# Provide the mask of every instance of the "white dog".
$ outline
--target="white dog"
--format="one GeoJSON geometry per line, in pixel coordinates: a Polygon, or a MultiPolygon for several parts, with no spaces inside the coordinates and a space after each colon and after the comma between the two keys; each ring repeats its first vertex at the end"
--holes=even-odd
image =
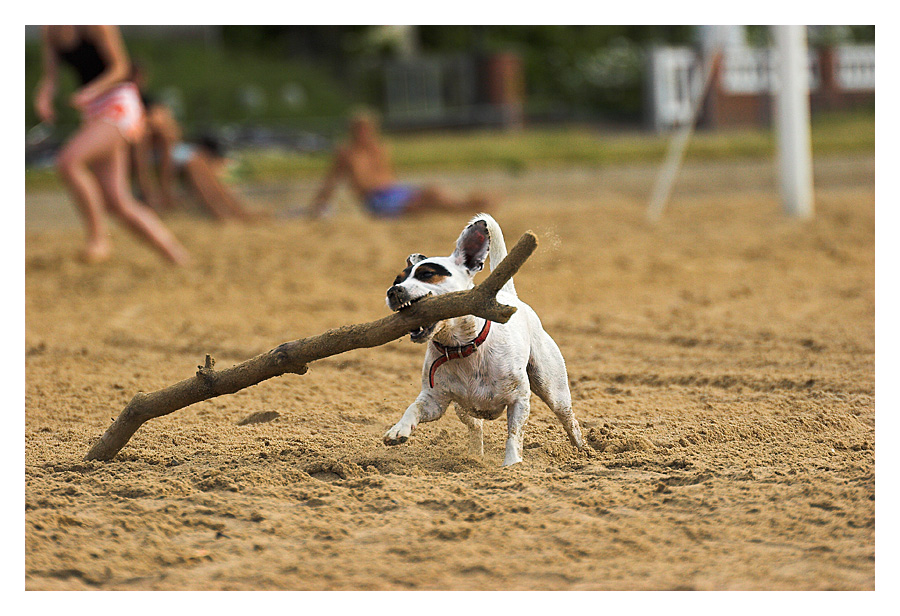
{"type": "MultiPolygon", "coordinates": [[[[409,333],[413,342],[428,342],[423,371],[421,393],[384,437],[385,444],[394,445],[406,442],[418,423],[434,421],[442,416],[451,402],[455,402],[457,415],[468,428],[471,451],[483,456],[483,419],[497,419],[506,409],[508,428],[504,467],[522,461],[523,430],[530,411],[530,395],[532,390],[550,407],[562,424],[572,444],[581,449],[583,444],[580,428],[573,414],[564,359],[556,343],[544,330],[536,313],[517,297],[511,278],[496,296],[499,303],[515,306],[517,310],[506,324],[495,323],[471,315],[439,322],[409,333]]],[[[437,295],[472,288],[474,275],[483,268],[485,258],[489,256],[492,270],[508,254],[500,227],[490,215],[480,214],[462,231],[452,256],[427,258],[420,254],[409,255],[406,267],[387,292],[387,305],[394,311],[402,310],[429,294],[437,295]]]]}

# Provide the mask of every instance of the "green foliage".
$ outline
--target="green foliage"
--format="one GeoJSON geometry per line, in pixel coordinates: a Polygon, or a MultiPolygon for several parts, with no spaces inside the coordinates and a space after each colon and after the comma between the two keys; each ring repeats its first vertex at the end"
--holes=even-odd
{"type": "MultiPolygon", "coordinates": [[[[146,66],[149,74],[148,88],[173,105],[189,131],[212,124],[249,122],[293,127],[332,133],[342,126],[348,109],[359,102],[379,106],[383,87],[379,62],[388,51],[367,26],[222,26],[219,41],[126,39],[132,57],[146,66]]],[[[694,26],[419,26],[418,33],[422,52],[439,54],[515,52],[522,58],[526,91],[526,114],[533,119],[592,121],[602,117],[637,122],[643,113],[644,53],[652,44],[681,45],[694,43],[694,26]]],[[[822,26],[809,28],[811,44],[837,41],[874,42],[875,26],[822,26]]],[[[26,127],[37,123],[31,98],[41,69],[37,42],[26,43],[26,127]]],[[[69,70],[63,72],[63,83],[56,103],[62,127],[72,129],[78,122],[77,113],[65,104],[75,85],[69,70]]],[[[768,26],[747,26],[750,43],[763,44],[770,38],[768,26]]]]}
{"type": "Polygon", "coordinates": [[[419,30],[423,48],[428,51],[446,52],[463,49],[482,52],[515,51],[523,59],[527,110],[530,115],[541,115],[579,117],[613,116],[638,121],[642,112],[642,90],[644,78],[643,51],[652,44],[689,44],[693,38],[693,26],[421,26],[419,30]]]}

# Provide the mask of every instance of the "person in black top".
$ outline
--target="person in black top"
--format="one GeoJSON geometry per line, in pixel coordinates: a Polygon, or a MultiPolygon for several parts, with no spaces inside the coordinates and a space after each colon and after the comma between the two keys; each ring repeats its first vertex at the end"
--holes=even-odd
{"type": "Polygon", "coordinates": [[[144,129],[144,113],[136,87],[129,81],[130,63],[117,26],[45,26],[42,31],[43,73],[35,97],[36,112],[43,122],[52,123],[55,119],[54,102],[59,65],[65,63],[75,70],[82,85],[70,96],[69,103],[83,115],[80,127],[64,146],[57,159],[57,170],[83,214],[88,236],[83,256],[89,263],[107,260],[112,252],[103,210],[116,214],[134,231],[174,264],[185,264],[189,258],[188,253],[152,210],[134,199],[129,186],[129,144],[140,137],[144,129]]]}

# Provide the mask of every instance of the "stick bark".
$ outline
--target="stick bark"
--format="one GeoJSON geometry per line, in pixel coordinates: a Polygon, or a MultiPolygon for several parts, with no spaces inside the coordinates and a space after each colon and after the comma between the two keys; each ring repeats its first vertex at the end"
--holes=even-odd
{"type": "Polygon", "coordinates": [[[165,388],[149,393],[138,392],[85,456],[84,460],[110,460],[123,448],[138,429],[148,420],[164,416],[196,403],[216,397],[237,392],[271,378],[289,373],[304,374],[310,362],[360,348],[368,348],[382,345],[404,336],[414,329],[439,321],[469,314],[501,323],[506,323],[517,309],[496,302],[496,294],[535,250],[538,241],[533,233],[526,232],[505,258],[482,283],[471,289],[423,299],[403,310],[373,322],[340,327],[315,336],[284,343],[267,352],[224,370],[214,370],[214,358],[208,355],[203,366],[199,366],[195,375],[165,388]]]}

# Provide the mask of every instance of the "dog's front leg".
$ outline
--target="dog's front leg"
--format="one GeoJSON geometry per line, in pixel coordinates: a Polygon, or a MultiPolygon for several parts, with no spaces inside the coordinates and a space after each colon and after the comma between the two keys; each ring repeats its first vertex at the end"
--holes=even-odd
{"type": "Polygon", "coordinates": [[[401,418],[384,436],[384,443],[388,445],[396,445],[406,442],[417,425],[422,422],[428,422],[437,420],[443,415],[449,405],[449,400],[445,401],[436,398],[432,395],[423,391],[407,409],[401,418]]]}
{"type": "Polygon", "coordinates": [[[457,405],[455,411],[462,422],[468,429],[469,451],[473,454],[479,456],[483,456],[484,452],[483,443],[483,420],[471,416],[468,409],[463,409],[457,405]]]}
{"type": "Polygon", "coordinates": [[[524,429],[530,410],[530,400],[528,396],[524,396],[516,401],[507,408],[508,436],[503,466],[509,466],[522,461],[521,453],[523,445],[524,429]]]}

